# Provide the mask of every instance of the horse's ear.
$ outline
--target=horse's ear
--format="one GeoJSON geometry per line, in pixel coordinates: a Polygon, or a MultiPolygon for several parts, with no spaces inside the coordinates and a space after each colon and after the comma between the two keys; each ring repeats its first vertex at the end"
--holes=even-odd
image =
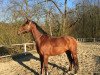
{"type": "Polygon", "coordinates": [[[27,23],[31,22],[30,21],[26,16],[25,21],[27,23]]]}

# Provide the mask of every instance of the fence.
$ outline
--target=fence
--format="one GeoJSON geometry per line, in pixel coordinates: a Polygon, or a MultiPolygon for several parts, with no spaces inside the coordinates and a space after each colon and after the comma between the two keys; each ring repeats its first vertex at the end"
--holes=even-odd
{"type": "MultiPolygon", "coordinates": [[[[32,43],[28,43],[16,44],[12,44],[10,48],[10,49],[15,47],[18,46],[18,47],[22,46],[23,48],[23,52],[21,53],[25,53],[25,56],[27,52],[30,52],[34,50],[35,51],[36,51],[35,48],[36,50],[35,46],[35,42],[32,43]],[[29,51],[27,51],[27,47],[28,45],[32,45],[33,46],[33,50],[29,51]]],[[[0,58],[3,58],[13,56],[11,55],[3,55],[5,56],[0,56],[0,58]]],[[[2,47],[6,47],[4,45],[0,45],[0,49],[2,47]]]]}
{"type": "Polygon", "coordinates": [[[35,50],[35,42],[32,43],[28,43],[18,44],[13,44],[10,46],[21,46],[21,45],[25,48],[23,49],[25,54],[27,51],[27,45],[33,45],[35,50]]]}
{"type": "Polygon", "coordinates": [[[77,41],[82,42],[100,42],[100,38],[77,38],[77,41]]]}
{"type": "MultiPolygon", "coordinates": [[[[25,53],[30,52],[32,51],[27,51],[27,47],[28,45],[32,45],[34,47],[34,51],[36,49],[35,46],[35,42],[34,41],[31,43],[27,43],[17,44],[13,44],[12,43],[11,48],[13,47],[17,47],[15,46],[19,47],[22,46],[23,48],[23,53],[27,54],[25,53]]],[[[77,38],[77,41],[82,42],[100,42],[100,38],[77,38]]],[[[5,56],[0,56],[0,58],[4,57],[8,57],[12,55],[7,55],[5,56]]],[[[4,45],[0,45],[0,49],[2,47],[4,47],[4,45]]]]}

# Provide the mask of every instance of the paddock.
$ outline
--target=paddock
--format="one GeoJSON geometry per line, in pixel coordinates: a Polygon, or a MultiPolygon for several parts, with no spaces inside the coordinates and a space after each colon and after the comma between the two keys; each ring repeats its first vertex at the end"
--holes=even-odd
{"type": "MultiPolygon", "coordinates": [[[[39,75],[40,73],[40,63],[38,53],[33,50],[26,53],[27,54],[23,53],[11,56],[4,57],[0,58],[0,67],[1,65],[0,71],[0,75],[9,75],[7,74],[12,75],[39,75]]],[[[100,43],[98,42],[78,42],[78,54],[79,64],[79,68],[78,75],[100,75],[100,43]]],[[[65,53],[63,53],[63,54],[55,56],[51,56],[49,59],[49,75],[68,75],[67,70],[68,60],[65,53]]],[[[24,50],[24,47],[23,48],[24,50]]]]}

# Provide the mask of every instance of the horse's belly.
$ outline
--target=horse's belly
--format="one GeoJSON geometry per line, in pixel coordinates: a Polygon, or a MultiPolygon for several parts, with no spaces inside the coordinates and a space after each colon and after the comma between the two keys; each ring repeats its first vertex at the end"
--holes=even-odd
{"type": "Polygon", "coordinates": [[[66,50],[66,48],[60,47],[54,47],[51,51],[51,55],[58,55],[64,53],[66,50]]]}

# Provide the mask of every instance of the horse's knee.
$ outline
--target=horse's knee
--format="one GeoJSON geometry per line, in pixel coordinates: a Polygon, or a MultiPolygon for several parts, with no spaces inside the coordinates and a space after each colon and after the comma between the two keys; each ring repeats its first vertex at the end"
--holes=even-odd
{"type": "Polygon", "coordinates": [[[46,65],[44,65],[45,72],[46,71],[48,70],[48,66],[46,65]]]}

